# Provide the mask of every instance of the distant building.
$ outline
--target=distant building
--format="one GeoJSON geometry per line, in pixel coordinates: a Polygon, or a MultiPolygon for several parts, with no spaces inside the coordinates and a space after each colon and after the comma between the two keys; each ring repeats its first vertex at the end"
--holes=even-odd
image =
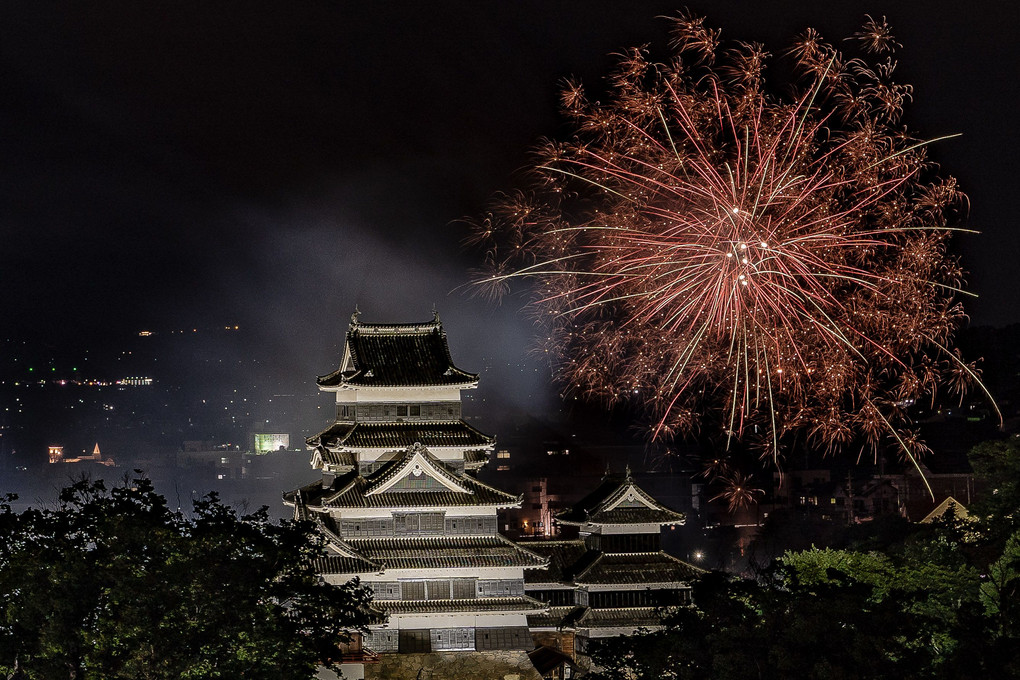
{"type": "Polygon", "coordinates": [[[486,464],[495,441],[462,420],[460,391],[477,387],[477,377],[454,366],[440,319],[418,324],[362,324],[355,315],[349,328],[340,369],[318,379],[319,389],[336,394],[335,422],[308,440],[313,467],[322,471],[322,479],[284,495],[298,517],[314,520],[328,543],[329,555],[316,565],[326,581],[340,584],[356,576],[373,589],[378,620],[362,640],[355,640],[345,674],[347,678],[500,677],[538,678],[526,653],[533,647],[526,616],[546,612],[547,605],[524,594],[524,572],[544,567],[548,560],[511,542],[497,533],[497,510],[519,506],[521,499],[483,483],[468,473],[486,464]],[[440,658],[443,671],[432,667],[440,658]]]}
{"type": "Polygon", "coordinates": [[[557,523],[578,527],[580,538],[575,540],[519,541],[520,545],[549,559],[548,569],[526,572],[525,593],[549,604],[550,612],[528,616],[535,643],[566,652],[585,665],[585,655],[590,639],[632,634],[639,628],[655,629],[661,626],[660,608],[690,602],[690,583],[703,571],[662,551],[660,537],[662,526],[684,524],[685,516],[662,505],[636,485],[628,470],[624,476],[607,476],[593,492],[555,517],[557,523]]]}
{"type": "Polygon", "coordinates": [[[74,457],[65,457],[63,446],[52,445],[48,447],[48,451],[49,463],[53,464],[62,463],[70,464],[85,463],[92,463],[110,467],[116,464],[112,457],[104,458],[102,454],[98,443],[96,443],[93,450],[92,454],[86,454],[82,451],[82,455],[74,457]]]}
{"type": "Polygon", "coordinates": [[[207,482],[237,481],[246,478],[246,459],[251,457],[250,453],[242,451],[236,445],[211,441],[188,440],[183,443],[182,448],[176,455],[177,468],[187,468],[194,479],[203,479],[207,482]]]}
{"type": "Polygon", "coordinates": [[[254,453],[257,455],[264,455],[273,451],[286,450],[290,448],[290,435],[286,433],[254,433],[254,453]]]}

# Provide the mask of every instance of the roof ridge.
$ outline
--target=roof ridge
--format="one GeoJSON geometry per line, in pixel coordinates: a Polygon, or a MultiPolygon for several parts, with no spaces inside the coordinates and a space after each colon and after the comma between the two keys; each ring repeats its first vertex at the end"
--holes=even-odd
{"type": "Polygon", "coordinates": [[[378,542],[390,541],[405,542],[429,540],[434,542],[445,541],[449,541],[454,542],[466,539],[486,539],[494,541],[498,541],[500,537],[496,535],[472,536],[452,535],[404,535],[402,536],[376,536],[356,537],[347,539],[351,541],[364,542],[373,541],[378,542]]]}
{"type": "Polygon", "coordinates": [[[698,572],[703,573],[710,573],[706,570],[683,560],[665,551],[660,549],[659,554],[663,555],[679,564],[692,569],[698,572]]]}
{"type": "MultiPolygon", "coordinates": [[[[606,556],[606,553],[600,552],[582,571],[572,575],[571,580],[575,583],[579,582],[588,572],[606,556]]],[[[583,555],[578,561],[584,557],[583,555]]]]}
{"type": "Polygon", "coordinates": [[[369,334],[381,334],[388,331],[396,333],[423,333],[434,332],[442,329],[442,322],[438,320],[434,319],[429,321],[419,322],[368,323],[359,322],[349,328],[348,333],[368,331],[369,334]]]}
{"type": "Polygon", "coordinates": [[[542,562],[542,566],[546,567],[550,564],[551,558],[547,556],[543,556],[533,552],[512,541],[501,534],[496,534],[496,537],[505,543],[510,545],[516,549],[521,551],[542,562]]]}
{"type": "MultiPolygon", "coordinates": [[[[347,473],[348,481],[334,493],[328,496],[324,494],[321,501],[321,505],[325,505],[350,490],[354,486],[355,486],[360,475],[356,474],[353,469],[351,472],[347,473]]],[[[343,479],[342,478],[335,478],[334,482],[338,479],[343,479]]]]}

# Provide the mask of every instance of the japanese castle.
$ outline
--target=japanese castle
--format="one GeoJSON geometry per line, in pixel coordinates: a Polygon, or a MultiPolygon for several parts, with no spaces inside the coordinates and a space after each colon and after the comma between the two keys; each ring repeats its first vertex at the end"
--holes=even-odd
{"type": "Polygon", "coordinates": [[[317,569],[328,582],[339,584],[357,576],[375,592],[373,606],[380,616],[363,640],[362,654],[343,666],[346,677],[411,677],[429,670],[420,664],[442,651],[444,669],[468,657],[490,659],[483,675],[538,677],[526,654],[534,647],[527,616],[547,613],[548,605],[525,594],[525,572],[545,568],[549,559],[519,546],[497,533],[497,510],[520,506],[521,499],[480,482],[471,474],[487,462],[495,441],[461,419],[461,391],[478,387],[478,376],[455,367],[438,313],[431,322],[411,324],[361,324],[356,312],[351,321],[340,368],[317,379],[319,390],[336,393],[335,422],[306,441],[312,452],[312,467],[321,470],[321,480],[284,495],[298,517],[315,521],[328,543],[329,556],[318,560],[317,569]],[[466,655],[450,655],[445,652],[472,652],[466,655]]]}
{"type": "Polygon", "coordinates": [[[557,514],[554,518],[559,525],[577,527],[580,538],[573,540],[519,542],[525,547],[548,558],[551,564],[547,569],[528,572],[525,577],[526,594],[550,604],[550,611],[529,616],[529,624],[537,643],[563,651],[576,659],[581,667],[587,666],[586,652],[591,639],[633,634],[640,628],[655,630],[661,628],[660,608],[690,603],[690,582],[705,572],[661,550],[660,535],[663,526],[684,524],[685,516],[660,504],[635,483],[628,468],[623,476],[606,475],[598,487],[571,507],[557,514]]]}

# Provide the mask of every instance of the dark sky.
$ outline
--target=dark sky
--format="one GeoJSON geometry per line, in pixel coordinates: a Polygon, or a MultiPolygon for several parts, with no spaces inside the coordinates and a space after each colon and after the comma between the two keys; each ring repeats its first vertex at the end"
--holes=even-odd
{"type": "MultiPolygon", "coordinates": [[[[458,2],[193,2],[37,2],[1,3],[0,42],[0,319],[7,334],[43,333],[65,341],[100,341],[111,334],[231,323],[258,329],[267,344],[282,353],[309,354],[321,374],[322,350],[333,353],[356,303],[370,322],[427,318],[434,303],[444,315],[458,363],[475,371],[482,356],[523,357],[531,330],[515,299],[493,308],[460,292],[474,257],[461,251],[459,217],[481,213],[490,194],[513,187],[536,139],[568,131],[556,112],[557,80],[574,73],[596,88],[613,52],[640,43],[666,44],[664,15],[676,13],[679,4],[660,2],[514,0],[458,2]]],[[[969,304],[974,324],[1003,325],[1020,321],[1017,289],[1020,236],[1014,222],[1019,141],[1016,122],[1020,61],[1018,9],[1011,3],[961,3],[957,0],[798,2],[718,1],[690,4],[730,39],[762,40],[776,54],[808,25],[835,42],[856,30],[865,14],[887,15],[901,44],[899,78],[915,85],[915,100],[905,119],[922,138],[963,133],[931,149],[945,171],[959,177],[972,202],[970,225],[984,233],[958,240],[977,300],[969,304]]]]}

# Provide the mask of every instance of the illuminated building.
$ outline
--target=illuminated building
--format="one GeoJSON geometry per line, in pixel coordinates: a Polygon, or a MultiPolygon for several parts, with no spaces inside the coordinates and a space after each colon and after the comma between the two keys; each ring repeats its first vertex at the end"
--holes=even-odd
{"type": "Polygon", "coordinates": [[[48,449],[49,463],[53,464],[58,463],[64,463],[71,464],[92,462],[109,467],[115,465],[115,461],[111,457],[103,458],[98,442],[96,443],[93,450],[92,454],[84,454],[84,450],[81,456],[66,458],[63,450],[63,446],[50,445],[48,449]]]}
{"type": "Polygon", "coordinates": [[[660,534],[663,526],[685,524],[685,516],[662,505],[636,485],[628,469],[624,476],[606,476],[594,491],[554,517],[559,524],[578,527],[580,539],[570,540],[519,542],[523,546],[550,559],[549,569],[527,572],[525,593],[550,605],[550,612],[528,616],[536,643],[583,657],[589,639],[634,634],[638,628],[656,629],[661,625],[660,608],[690,602],[690,582],[704,572],[661,550],[660,534]]]}
{"type": "Polygon", "coordinates": [[[290,435],[285,433],[276,433],[272,434],[266,433],[254,433],[254,451],[256,455],[264,455],[270,452],[289,449],[290,445],[290,435]]]}
{"type": "Polygon", "coordinates": [[[348,331],[342,362],[337,370],[318,379],[319,389],[336,394],[335,420],[328,428],[307,440],[313,468],[321,470],[322,480],[285,494],[284,501],[295,508],[295,516],[314,520],[327,541],[330,555],[320,560],[317,568],[327,581],[339,584],[357,576],[374,591],[373,607],[381,615],[363,641],[362,653],[343,668],[347,677],[413,677],[429,662],[421,654],[441,651],[446,674],[462,664],[485,660],[487,676],[537,677],[526,654],[533,646],[526,616],[545,612],[548,606],[524,594],[524,571],[544,567],[547,560],[497,534],[497,510],[520,506],[521,499],[480,482],[469,473],[486,464],[495,441],[462,420],[460,391],[477,387],[478,377],[454,366],[438,314],[432,322],[413,324],[362,324],[355,313],[348,331]]]}

